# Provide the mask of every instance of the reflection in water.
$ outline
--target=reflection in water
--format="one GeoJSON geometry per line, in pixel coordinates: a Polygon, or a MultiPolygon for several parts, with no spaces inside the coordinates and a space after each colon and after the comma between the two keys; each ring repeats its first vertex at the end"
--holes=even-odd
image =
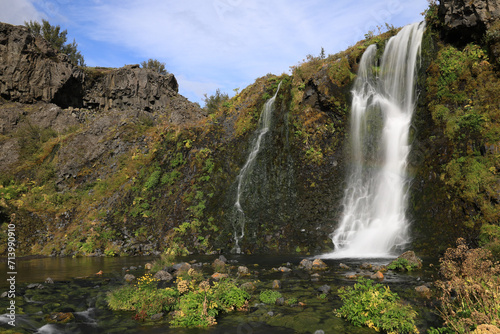
{"type": "MultiPolygon", "coordinates": [[[[115,272],[119,272],[123,267],[138,266],[154,260],[155,257],[118,257],[114,258],[106,257],[84,257],[72,258],[68,257],[58,258],[51,257],[22,260],[18,259],[16,264],[17,268],[16,283],[38,283],[43,282],[49,277],[55,281],[66,280],[78,277],[83,277],[93,275],[101,270],[106,273],[115,272]]],[[[6,279],[2,279],[0,283],[0,287],[6,287],[7,283],[6,279]]]]}

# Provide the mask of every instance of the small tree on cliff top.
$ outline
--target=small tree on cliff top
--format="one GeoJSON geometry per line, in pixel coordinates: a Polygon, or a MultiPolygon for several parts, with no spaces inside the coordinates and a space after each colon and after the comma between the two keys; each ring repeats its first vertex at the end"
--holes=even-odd
{"type": "Polygon", "coordinates": [[[150,60],[141,62],[141,65],[143,68],[150,69],[160,74],[165,75],[169,73],[165,68],[165,63],[161,62],[156,59],[148,59],[150,60]]]}
{"type": "Polygon", "coordinates": [[[72,43],[65,44],[67,40],[67,30],[61,31],[60,25],[53,26],[46,20],[42,20],[42,24],[36,21],[25,22],[25,25],[33,36],[40,36],[44,38],[53,47],[57,50],[67,55],[69,59],[74,65],[85,66],[84,62],[84,58],[81,54],[77,49],[78,45],[74,39],[72,43]]]}

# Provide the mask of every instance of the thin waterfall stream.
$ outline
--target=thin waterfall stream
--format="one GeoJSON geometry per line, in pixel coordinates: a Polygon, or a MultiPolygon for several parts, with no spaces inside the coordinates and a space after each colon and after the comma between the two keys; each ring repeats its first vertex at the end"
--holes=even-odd
{"type": "Polygon", "coordinates": [[[258,129],[256,131],[257,136],[253,143],[250,153],[245,163],[241,169],[237,178],[238,183],[237,188],[236,200],[234,206],[236,210],[236,218],[234,224],[234,231],[233,235],[234,239],[234,246],[232,252],[237,254],[241,253],[241,249],[239,243],[245,235],[245,212],[241,205],[240,201],[245,188],[248,174],[252,169],[255,163],[255,160],[261,148],[262,141],[265,135],[269,132],[272,121],[272,114],[275,100],[279,91],[281,85],[281,81],[278,85],[275,95],[268,100],[264,105],[262,112],[260,116],[258,129]]]}
{"type": "Polygon", "coordinates": [[[406,213],[408,178],[406,172],[407,158],[410,151],[409,134],[412,117],[416,102],[416,73],[425,23],[409,24],[387,42],[379,68],[376,59],[377,50],[376,45],[369,46],[362,56],[358,73],[352,93],[351,128],[350,136],[353,162],[343,201],[343,214],[338,227],[331,236],[335,247],[334,252],[323,256],[327,258],[356,258],[393,257],[410,242],[408,230],[409,222],[406,213]]]}

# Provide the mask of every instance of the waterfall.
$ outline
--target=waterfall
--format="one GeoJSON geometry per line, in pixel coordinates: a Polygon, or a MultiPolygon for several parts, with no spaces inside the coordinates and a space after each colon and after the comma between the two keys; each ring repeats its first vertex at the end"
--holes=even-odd
{"type": "Polygon", "coordinates": [[[406,174],[407,159],[410,149],[409,140],[409,131],[416,102],[415,76],[420,53],[421,41],[425,26],[423,22],[406,26],[387,42],[379,68],[376,57],[377,49],[375,45],[369,46],[362,56],[358,73],[353,90],[350,137],[353,156],[353,164],[343,200],[343,213],[339,226],[331,236],[335,247],[334,252],[324,256],[332,258],[349,257],[353,258],[382,257],[391,257],[410,242],[408,231],[409,222],[405,214],[407,198],[408,178],[406,174]]]}
{"type": "Polygon", "coordinates": [[[264,105],[263,110],[260,116],[259,123],[256,133],[256,138],[253,143],[248,157],[245,163],[241,169],[237,178],[237,189],[236,200],[234,206],[236,210],[236,218],[233,224],[234,230],[233,236],[234,240],[234,246],[232,252],[237,254],[242,253],[239,244],[245,234],[245,213],[241,205],[240,200],[245,188],[248,174],[254,166],[256,158],[261,148],[262,141],[265,135],[269,132],[271,125],[274,103],[281,85],[281,81],[274,96],[269,99],[264,105]]]}

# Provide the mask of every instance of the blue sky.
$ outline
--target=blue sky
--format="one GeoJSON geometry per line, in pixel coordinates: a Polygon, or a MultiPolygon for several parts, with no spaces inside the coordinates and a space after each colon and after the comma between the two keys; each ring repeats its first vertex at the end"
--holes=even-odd
{"type": "Polygon", "coordinates": [[[289,72],[289,67],[298,64],[309,54],[318,55],[323,47],[326,54],[334,54],[363,39],[364,34],[388,23],[397,27],[423,20],[421,14],[428,6],[427,0],[392,0],[384,1],[362,0],[308,0],[145,0],[141,1],[121,0],[0,0],[0,21],[13,24],[22,24],[26,21],[46,19],[52,24],[68,30],[68,41],[76,40],[88,66],[120,67],[127,64],[135,64],[150,58],[157,59],[166,64],[167,70],[175,75],[179,84],[179,92],[194,102],[198,102],[203,106],[203,93],[210,95],[218,88],[230,95],[234,94],[233,89],[246,87],[256,79],[269,73],[278,75],[289,72]]]}

